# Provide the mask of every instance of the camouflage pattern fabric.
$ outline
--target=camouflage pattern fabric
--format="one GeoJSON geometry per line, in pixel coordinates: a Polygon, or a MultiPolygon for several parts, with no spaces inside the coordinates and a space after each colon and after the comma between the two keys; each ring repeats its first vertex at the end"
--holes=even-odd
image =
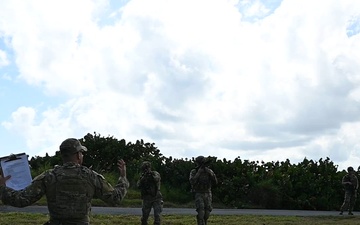
{"type": "Polygon", "coordinates": [[[161,223],[161,215],[163,208],[163,202],[161,199],[157,199],[155,200],[143,200],[142,205],[142,210],[141,225],[145,225],[149,224],[147,223],[152,207],[154,210],[154,225],[160,225],[161,223]]]}
{"type": "Polygon", "coordinates": [[[195,204],[197,211],[198,209],[205,210],[211,212],[213,208],[212,207],[212,193],[195,193],[195,204]]]}
{"type": "Polygon", "coordinates": [[[340,206],[340,211],[343,212],[344,210],[348,210],[350,214],[352,212],[357,198],[358,180],[357,176],[354,174],[347,174],[342,178],[342,182],[351,182],[351,184],[348,184],[344,185],[345,193],[344,197],[344,201],[341,207],[340,206]]]}
{"type": "Polygon", "coordinates": [[[354,191],[358,189],[358,179],[356,175],[354,174],[347,174],[342,178],[342,182],[349,182],[352,184],[348,184],[344,185],[344,189],[350,191],[354,191]]]}
{"type": "Polygon", "coordinates": [[[344,201],[340,209],[341,213],[342,212],[346,210],[347,210],[351,213],[353,210],[357,196],[357,194],[356,192],[348,191],[346,190],[345,192],[344,201]]]}
{"type": "Polygon", "coordinates": [[[193,192],[210,193],[211,191],[212,184],[217,184],[217,179],[215,173],[210,169],[206,167],[206,168],[201,169],[204,171],[198,174],[198,169],[195,169],[191,170],[189,180],[192,187],[192,190],[193,192]]]}
{"type": "Polygon", "coordinates": [[[142,210],[141,225],[146,225],[152,208],[154,209],[154,225],[160,225],[161,214],[163,207],[162,195],[160,191],[161,179],[160,174],[156,171],[150,171],[150,172],[142,174],[137,184],[138,188],[141,190],[142,206],[142,210]]]}
{"type": "Polygon", "coordinates": [[[16,191],[7,187],[0,187],[1,199],[4,204],[16,207],[25,207],[31,205],[37,201],[43,196],[46,195],[50,217],[50,224],[78,224],[88,224],[89,220],[89,215],[91,207],[91,199],[96,198],[100,199],[112,206],[119,205],[126,194],[129,184],[126,178],[120,177],[115,187],[113,187],[105,180],[103,176],[95,172],[84,166],[73,163],[66,163],[62,166],[57,166],[53,169],[46,171],[35,178],[29,186],[22,190],[16,191]]]}
{"type": "Polygon", "coordinates": [[[209,217],[212,210],[212,195],[211,190],[212,184],[217,184],[217,179],[215,173],[210,169],[206,167],[191,170],[189,180],[192,187],[192,190],[195,194],[195,205],[197,213],[197,225],[207,225],[207,221],[209,217]]]}

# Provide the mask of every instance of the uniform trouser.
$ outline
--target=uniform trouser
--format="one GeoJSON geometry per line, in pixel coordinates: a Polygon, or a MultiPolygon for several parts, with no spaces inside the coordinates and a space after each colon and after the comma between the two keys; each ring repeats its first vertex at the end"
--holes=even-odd
{"type": "Polygon", "coordinates": [[[145,225],[149,224],[147,223],[152,207],[154,210],[154,225],[160,225],[161,223],[161,214],[163,207],[163,203],[162,199],[146,200],[144,199],[142,203],[142,210],[141,225],[145,225]]]}
{"type": "Polygon", "coordinates": [[[197,214],[197,225],[207,225],[207,221],[210,215],[210,213],[212,210],[212,194],[210,193],[195,193],[195,203],[197,214]]]}
{"type": "Polygon", "coordinates": [[[342,212],[345,210],[349,210],[349,212],[352,212],[353,208],[354,207],[357,196],[357,195],[356,191],[345,191],[344,201],[340,209],[341,213],[342,212]]]}

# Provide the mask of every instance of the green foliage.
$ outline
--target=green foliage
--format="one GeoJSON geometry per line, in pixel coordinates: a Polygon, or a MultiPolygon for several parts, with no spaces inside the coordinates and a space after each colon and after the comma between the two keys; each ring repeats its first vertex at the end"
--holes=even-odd
{"type": "Polygon", "coordinates": [[[161,172],[163,183],[169,186],[174,186],[182,189],[186,191],[190,191],[190,183],[188,182],[191,169],[193,169],[192,163],[186,159],[174,159],[170,158],[165,160],[163,167],[158,171],[161,172]]]}
{"type": "MultiPolygon", "coordinates": [[[[119,140],[111,136],[104,138],[99,134],[93,133],[95,134],[88,134],[81,140],[82,144],[88,148],[88,152],[84,155],[84,164],[101,173],[108,172],[117,172],[117,160],[122,159],[127,163],[127,171],[128,177],[135,177],[140,172],[139,168],[143,160],[147,160],[151,162],[155,170],[159,168],[163,159],[162,155],[155,145],[154,143],[146,143],[142,140],[139,140],[134,143],[126,143],[125,139],[119,140]]],[[[135,185],[135,183],[132,179],[130,184],[135,185]]]]}
{"type": "Polygon", "coordinates": [[[56,156],[50,156],[46,153],[47,154],[43,157],[37,156],[31,158],[29,162],[31,169],[31,174],[33,178],[40,174],[44,171],[52,168],[56,165],[60,165],[62,163],[60,153],[58,152],[54,155],[56,156]]]}
{"type": "Polygon", "coordinates": [[[255,184],[251,191],[250,191],[248,199],[252,201],[252,205],[253,204],[259,208],[276,209],[282,208],[281,207],[281,202],[282,198],[281,194],[280,189],[279,187],[273,184],[272,180],[268,179],[255,184]]]}
{"type": "Polygon", "coordinates": [[[255,171],[255,163],[247,161],[248,160],[243,161],[238,157],[232,162],[229,160],[224,159],[222,160],[216,160],[210,167],[213,169],[217,176],[219,184],[215,186],[213,191],[215,196],[222,196],[218,198],[221,199],[222,203],[231,207],[239,208],[248,207],[249,201],[247,200],[250,187],[255,183],[255,177],[253,172],[255,171]]]}
{"type": "Polygon", "coordinates": [[[104,178],[111,184],[113,185],[117,185],[115,184],[117,183],[119,178],[119,174],[117,173],[112,172],[114,173],[112,173],[108,172],[106,173],[101,174],[105,177],[104,178]]]}
{"type": "MultiPolygon", "coordinates": [[[[221,159],[214,157],[209,157],[209,167],[216,173],[219,184],[213,187],[213,198],[214,204],[232,208],[304,209],[317,210],[338,210],[343,200],[343,192],[341,180],[347,171],[338,171],[337,166],[328,158],[317,161],[305,159],[297,164],[292,164],[290,160],[270,162],[242,160],[239,156],[233,160],[221,159]]],[[[140,204],[140,194],[136,184],[141,174],[140,166],[143,161],[151,161],[152,169],[158,171],[161,175],[161,189],[166,203],[173,204],[188,204],[193,201],[189,179],[190,170],[195,168],[193,159],[178,159],[164,157],[154,143],[146,143],[142,140],[138,140],[134,143],[127,142],[123,139],[119,140],[111,136],[103,137],[99,133],[85,135],[80,141],[89,149],[84,158],[84,164],[96,171],[102,173],[111,184],[116,184],[118,178],[117,159],[125,159],[127,166],[127,174],[131,187],[126,200],[132,201],[133,205],[140,204]]],[[[30,161],[31,170],[33,177],[61,162],[60,155],[58,151],[55,156],[33,157],[30,161]]],[[[355,210],[360,210],[360,204],[357,200],[355,210]]]]}
{"type": "Polygon", "coordinates": [[[193,200],[191,193],[186,192],[185,193],[183,189],[179,189],[179,188],[174,187],[170,189],[168,188],[164,188],[161,190],[163,195],[164,201],[166,201],[168,200],[174,203],[180,204],[184,204],[189,202],[193,200]]]}

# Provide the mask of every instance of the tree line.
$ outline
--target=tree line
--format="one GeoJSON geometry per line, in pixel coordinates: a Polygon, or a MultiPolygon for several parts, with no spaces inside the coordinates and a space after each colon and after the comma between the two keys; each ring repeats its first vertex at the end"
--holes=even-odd
{"type": "MultiPolygon", "coordinates": [[[[339,171],[337,166],[327,157],[316,161],[305,158],[301,163],[293,164],[290,160],[270,162],[245,160],[238,157],[233,160],[221,159],[209,156],[210,163],[209,167],[216,173],[219,183],[213,189],[213,201],[230,208],[254,208],[277,209],[320,210],[338,210],[343,200],[344,192],[341,183],[342,177],[346,174],[345,170],[339,171]]],[[[197,155],[191,158],[183,158],[179,159],[163,156],[155,144],[138,140],[134,143],[127,142],[123,139],[119,140],[112,136],[104,137],[96,133],[84,135],[80,142],[89,149],[84,156],[84,165],[100,173],[111,174],[116,178],[118,169],[116,163],[118,159],[124,159],[127,164],[127,174],[130,184],[130,188],[136,189],[136,183],[141,173],[140,168],[141,163],[145,160],[152,162],[152,168],[160,173],[162,178],[162,184],[161,188],[165,201],[182,204],[193,201],[190,184],[188,180],[190,171],[194,168],[194,159],[197,155]]],[[[36,156],[31,158],[29,162],[33,177],[46,169],[62,163],[60,153],[56,152],[54,156],[45,155],[44,157],[36,156]]],[[[360,205],[357,201],[354,210],[360,210],[360,205]]],[[[359,168],[354,168],[359,173],[359,168]]]]}

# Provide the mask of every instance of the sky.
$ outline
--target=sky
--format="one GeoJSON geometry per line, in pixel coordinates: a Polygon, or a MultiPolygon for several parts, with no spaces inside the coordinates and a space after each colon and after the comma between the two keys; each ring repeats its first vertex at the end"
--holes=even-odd
{"type": "Polygon", "coordinates": [[[295,164],[306,158],[316,161],[328,157],[341,169],[351,166],[358,167],[360,160],[360,0],[330,0],[324,1],[302,0],[69,0],[1,0],[0,8],[0,156],[22,153],[34,156],[54,155],[63,140],[70,137],[81,138],[89,133],[134,142],[141,139],[155,144],[164,156],[176,158],[191,158],[199,155],[210,156],[232,160],[238,157],[244,160],[272,162],[288,160],[295,164]]]}

